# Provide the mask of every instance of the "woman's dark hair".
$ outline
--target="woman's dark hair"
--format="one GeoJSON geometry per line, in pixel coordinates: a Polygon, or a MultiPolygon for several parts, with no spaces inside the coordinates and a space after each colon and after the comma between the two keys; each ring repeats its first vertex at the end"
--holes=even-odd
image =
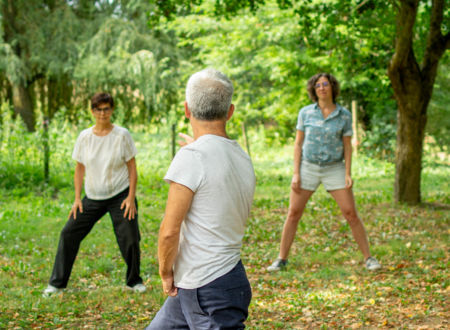
{"type": "Polygon", "coordinates": [[[328,73],[320,73],[311,77],[308,81],[307,85],[307,89],[309,96],[312,101],[317,102],[318,98],[315,90],[315,86],[318,80],[322,77],[323,77],[327,78],[331,85],[332,91],[333,103],[336,103],[336,99],[340,93],[340,88],[339,83],[336,78],[332,75],[328,73]]]}
{"type": "Polygon", "coordinates": [[[100,104],[108,103],[111,107],[112,108],[114,108],[114,101],[112,96],[108,93],[100,92],[102,93],[97,93],[92,96],[91,101],[91,107],[92,109],[96,109],[100,104]]]}

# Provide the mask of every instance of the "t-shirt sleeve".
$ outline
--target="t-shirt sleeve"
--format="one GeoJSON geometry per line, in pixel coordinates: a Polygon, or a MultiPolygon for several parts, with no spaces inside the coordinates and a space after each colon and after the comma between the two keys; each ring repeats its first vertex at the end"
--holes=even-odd
{"type": "Polygon", "coordinates": [[[353,135],[352,124],[352,119],[351,114],[347,114],[344,118],[345,118],[345,121],[343,131],[343,136],[351,136],[353,135]]]}
{"type": "Polygon", "coordinates": [[[304,131],[304,123],[302,115],[302,111],[300,111],[298,115],[298,118],[296,128],[297,130],[304,131]]]}
{"type": "Polygon", "coordinates": [[[134,142],[128,130],[124,130],[124,134],[122,140],[122,157],[125,162],[127,162],[137,155],[137,150],[134,143],[134,142]]]}
{"type": "Polygon", "coordinates": [[[78,137],[76,141],[72,155],[72,158],[76,161],[84,165],[85,165],[83,154],[83,144],[82,142],[84,138],[85,134],[81,133],[78,137]]]}
{"type": "Polygon", "coordinates": [[[190,150],[186,148],[181,148],[175,156],[164,178],[167,183],[174,182],[185,186],[195,193],[199,187],[203,179],[204,173],[199,153],[193,150],[190,150]]]}

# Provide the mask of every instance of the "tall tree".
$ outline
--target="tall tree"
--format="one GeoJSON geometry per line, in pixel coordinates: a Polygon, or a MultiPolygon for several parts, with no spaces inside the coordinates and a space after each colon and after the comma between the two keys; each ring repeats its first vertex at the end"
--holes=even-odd
{"type": "Polygon", "coordinates": [[[15,112],[22,117],[29,131],[33,131],[35,124],[35,118],[34,114],[30,88],[28,82],[28,73],[21,60],[23,58],[27,56],[26,51],[26,47],[23,41],[19,36],[25,32],[25,28],[19,18],[20,5],[17,1],[9,0],[2,0],[0,9],[1,13],[1,17],[3,37],[5,44],[1,45],[2,51],[5,60],[3,64],[6,68],[6,75],[10,83],[12,94],[12,101],[15,112]]]}
{"type": "Polygon", "coordinates": [[[154,122],[167,118],[169,110],[176,102],[179,90],[178,67],[181,53],[176,47],[176,38],[168,32],[157,29],[149,30],[147,22],[147,13],[152,7],[144,0],[116,0],[105,3],[111,14],[102,23],[91,37],[84,44],[73,77],[92,93],[96,90],[107,90],[111,92],[121,106],[116,113],[126,122],[137,119],[147,123],[150,119],[154,122]]]}
{"type": "Polygon", "coordinates": [[[34,131],[36,122],[35,107],[37,103],[36,93],[45,93],[45,97],[39,96],[41,108],[44,115],[51,118],[61,103],[71,94],[67,91],[71,89],[69,77],[77,58],[77,42],[81,33],[81,24],[73,14],[66,0],[29,1],[21,0],[0,0],[1,26],[0,51],[5,56],[4,61],[0,60],[0,70],[4,72],[10,86],[13,106],[16,113],[20,115],[25,123],[28,131],[34,131]],[[46,86],[38,91],[35,85],[46,86]]]}
{"type": "Polygon", "coordinates": [[[442,27],[444,19],[445,0],[433,0],[431,6],[431,12],[428,31],[426,38],[426,46],[421,64],[418,63],[414,48],[414,29],[420,1],[416,0],[403,0],[396,3],[397,21],[395,51],[388,68],[388,73],[398,105],[398,125],[396,159],[395,196],[396,200],[413,204],[419,203],[421,198],[420,191],[420,178],[422,163],[423,146],[425,127],[427,120],[427,108],[431,98],[439,61],[446,50],[450,48],[450,33],[442,35],[442,27]]]}
{"type": "Polygon", "coordinates": [[[130,120],[133,109],[138,109],[139,117],[146,120],[150,118],[157,120],[165,117],[171,106],[175,103],[178,87],[177,70],[179,53],[175,46],[176,42],[169,33],[155,29],[149,30],[147,22],[147,14],[153,6],[145,0],[73,0],[0,0],[0,86],[7,90],[1,93],[0,97],[7,97],[13,105],[16,114],[22,117],[29,131],[34,131],[36,122],[36,113],[51,120],[55,113],[61,109],[65,109],[68,116],[75,119],[80,108],[86,108],[86,101],[93,92],[100,89],[110,91],[118,100],[119,109],[125,109],[124,121],[130,120]]]}
{"type": "MultiPolygon", "coordinates": [[[[383,32],[393,36],[390,44],[394,45],[394,51],[390,53],[390,63],[386,58],[380,57],[388,69],[388,74],[398,106],[397,117],[398,124],[396,158],[395,201],[416,204],[421,201],[420,190],[421,162],[428,103],[431,97],[439,61],[450,46],[450,34],[445,24],[449,19],[445,0],[422,1],[418,0],[392,0],[388,2],[380,2],[373,0],[348,0],[344,1],[328,0],[307,0],[303,1],[287,0],[276,0],[280,8],[293,7],[298,15],[304,38],[308,38],[308,34],[323,30],[321,44],[315,44],[326,55],[326,50],[342,52],[343,64],[353,68],[352,60],[363,53],[361,50],[356,51],[345,49],[359,38],[367,44],[365,48],[371,51],[371,60],[364,62],[369,70],[371,65],[380,65],[380,61],[372,63],[379,49],[385,50],[389,45],[383,32]],[[363,21],[358,18],[366,12],[372,13],[372,21],[363,21]],[[350,33],[343,34],[336,23],[339,17],[339,25],[348,28],[350,33]],[[397,25],[391,18],[391,13],[395,13],[397,25]],[[421,57],[421,66],[416,60],[421,57]],[[420,8],[422,15],[417,16],[420,8]],[[377,33],[370,32],[373,28],[377,33]],[[428,16],[428,23],[424,18],[428,16]]],[[[171,0],[167,1],[153,1],[161,11],[152,16],[158,18],[161,14],[169,18],[178,14],[183,14],[194,6],[200,4],[203,0],[171,0]]],[[[264,4],[266,0],[247,0],[243,1],[227,0],[216,0],[214,10],[216,15],[231,16],[242,8],[249,7],[254,10],[259,6],[264,4]]]]}

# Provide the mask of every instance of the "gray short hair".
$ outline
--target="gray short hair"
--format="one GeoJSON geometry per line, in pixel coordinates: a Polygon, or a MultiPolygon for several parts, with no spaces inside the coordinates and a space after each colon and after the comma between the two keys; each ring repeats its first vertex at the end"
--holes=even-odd
{"type": "Polygon", "coordinates": [[[195,119],[211,121],[226,118],[229,110],[234,89],[232,83],[228,77],[220,71],[210,68],[195,73],[189,78],[186,89],[186,100],[188,107],[195,119]]]}

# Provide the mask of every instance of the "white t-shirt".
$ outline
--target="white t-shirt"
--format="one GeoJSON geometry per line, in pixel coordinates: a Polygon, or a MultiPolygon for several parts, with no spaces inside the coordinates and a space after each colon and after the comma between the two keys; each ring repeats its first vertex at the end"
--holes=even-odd
{"type": "Polygon", "coordinates": [[[255,175],[251,160],[236,141],[215,135],[203,135],[194,142],[180,149],[172,162],[164,179],[169,182],[174,182],[184,185],[194,192],[191,206],[182,224],[180,238],[178,254],[174,265],[174,281],[177,288],[192,289],[200,287],[231,271],[240,259],[240,250],[245,230],[246,221],[250,213],[255,187],[255,175]]]}
{"type": "Polygon", "coordinates": [[[112,197],[124,190],[129,186],[129,175],[126,163],[138,154],[130,134],[127,129],[114,125],[112,131],[105,136],[98,136],[93,133],[93,127],[83,130],[77,139],[72,156],[73,159],[85,166],[85,192],[88,198],[96,200],[104,200],[112,197]]]}

